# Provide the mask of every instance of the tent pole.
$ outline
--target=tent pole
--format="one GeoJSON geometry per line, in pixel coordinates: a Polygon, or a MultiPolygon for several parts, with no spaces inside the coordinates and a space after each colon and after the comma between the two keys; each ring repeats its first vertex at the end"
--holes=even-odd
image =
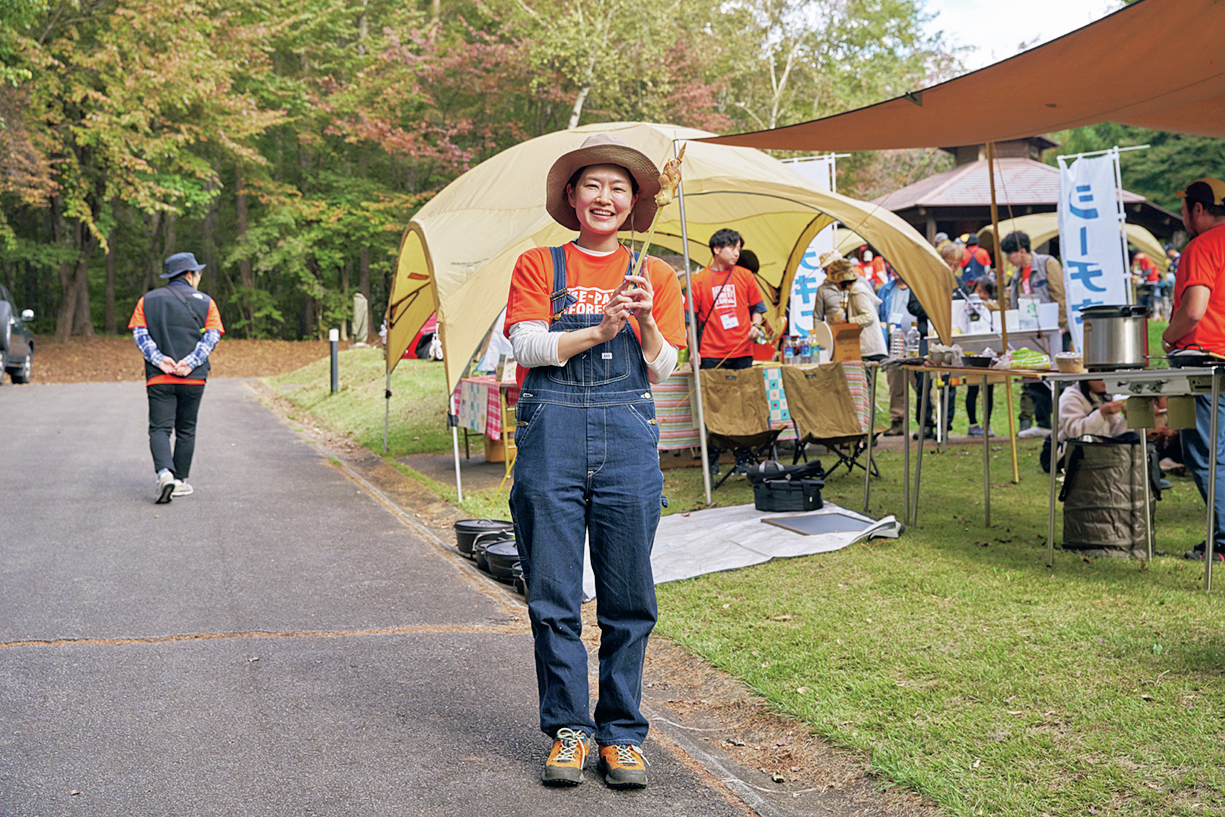
{"type": "Polygon", "coordinates": [[[383,453],[388,454],[389,426],[389,408],[391,395],[390,386],[390,377],[391,373],[389,369],[386,376],[385,399],[385,422],[383,448],[383,453]]]}
{"type": "MultiPolygon", "coordinates": [[[[696,321],[691,313],[689,324],[689,337],[690,359],[694,379],[697,416],[697,426],[699,431],[700,449],[706,502],[709,506],[712,501],[711,477],[708,462],[707,436],[704,423],[703,398],[700,380],[700,352],[697,342],[697,330],[696,321]]],[[[687,304],[694,304],[690,271],[689,249],[685,211],[684,183],[683,178],[678,187],[678,199],[686,280],[687,304]]],[[[675,138],[673,144],[674,157],[680,156],[675,138]]]]}
{"type": "MultiPolygon", "coordinates": [[[[1002,353],[1008,352],[1008,340],[1006,320],[1006,312],[1009,307],[1008,287],[1003,279],[1003,261],[1001,251],[1001,241],[994,175],[995,143],[989,141],[986,146],[989,166],[990,208],[993,227],[996,266],[998,272],[997,281],[1000,309],[1000,323],[1003,349],[1002,353]]],[[[1017,450],[1016,421],[1011,387],[1012,383],[1011,377],[1005,377],[1005,388],[1013,479],[1014,485],[1020,482],[1017,450]]]]}
{"type": "Polygon", "coordinates": [[[463,500],[461,479],[458,440],[458,423],[452,425],[453,448],[457,493],[457,502],[461,504],[463,500]]]}

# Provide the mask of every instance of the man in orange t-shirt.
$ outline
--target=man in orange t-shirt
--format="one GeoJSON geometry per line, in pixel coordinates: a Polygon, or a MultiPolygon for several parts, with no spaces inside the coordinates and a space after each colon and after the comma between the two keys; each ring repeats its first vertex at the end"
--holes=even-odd
{"type": "Polygon", "coordinates": [[[763,337],[762,326],[766,309],[763,297],[752,272],[737,265],[743,243],[741,235],[731,229],[721,229],[714,233],[709,243],[713,255],[711,264],[696,275],[691,282],[700,346],[701,368],[743,369],[751,367],[753,361],[752,344],[763,337]]]}
{"type": "Polygon", "coordinates": [[[135,341],[145,359],[147,397],[149,405],[149,439],[157,480],[158,504],[168,503],[175,497],[190,495],[194,491],[187,481],[194,453],[196,420],[210,366],[208,358],[224,330],[215,302],[197,289],[205,266],[197,263],[193,253],[173,254],[165,260],[165,270],[160,277],[169,280],[167,286],[150,291],[139,300],[129,323],[135,341]],[[170,438],[173,431],[175,440],[172,450],[170,438]]]}
{"type": "MultiPolygon", "coordinates": [[[[1225,180],[1204,177],[1193,182],[1177,196],[1182,199],[1182,218],[1191,240],[1180,257],[1176,273],[1172,316],[1162,337],[1162,346],[1173,366],[1192,365],[1203,361],[1202,351],[1225,356],[1225,180]]],[[[1185,463],[1206,502],[1211,459],[1214,455],[1219,464],[1225,457],[1225,447],[1220,438],[1225,432],[1225,397],[1213,408],[1210,396],[1196,395],[1196,427],[1184,429],[1180,433],[1185,463]],[[1218,440],[1211,439],[1212,411],[1218,415],[1218,440]]],[[[1225,560],[1225,472],[1219,466],[1214,501],[1215,513],[1213,560],[1225,560]]],[[[1200,561],[1205,558],[1205,542],[1184,555],[1200,561]]]]}

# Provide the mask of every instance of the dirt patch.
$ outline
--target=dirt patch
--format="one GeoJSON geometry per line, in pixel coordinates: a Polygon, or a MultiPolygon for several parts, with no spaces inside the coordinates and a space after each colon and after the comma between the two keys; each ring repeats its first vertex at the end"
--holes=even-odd
{"type": "MultiPolygon", "coordinates": [[[[32,376],[32,383],[66,383],[131,381],[142,382],[145,378],[142,357],[130,335],[73,338],[65,342],[49,336],[36,336],[32,376]]],[[[266,377],[296,370],[329,354],[329,343],[325,341],[250,340],[223,338],[210,357],[212,378],[235,378],[266,377]]],[[[344,343],[340,348],[348,348],[350,344],[344,343]]]]}

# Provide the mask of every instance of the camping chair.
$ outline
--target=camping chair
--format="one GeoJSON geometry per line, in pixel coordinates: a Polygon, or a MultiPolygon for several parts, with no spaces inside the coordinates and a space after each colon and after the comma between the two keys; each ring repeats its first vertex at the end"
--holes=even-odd
{"type": "MultiPolygon", "coordinates": [[[[850,390],[846,373],[841,362],[814,367],[782,366],[782,379],[788,407],[797,435],[794,462],[798,462],[809,442],[819,443],[827,448],[838,460],[826,473],[831,476],[839,466],[845,466],[850,473],[856,467],[865,468],[858,460],[869,447],[869,434],[864,428],[850,390]]],[[[880,476],[877,467],[872,463],[873,475],[880,476]]]]}
{"type": "Polygon", "coordinates": [[[712,369],[700,370],[703,393],[703,410],[708,439],[720,447],[737,450],[737,464],[725,474],[714,487],[718,487],[733,473],[744,473],[768,451],[773,453],[777,438],[784,428],[772,428],[770,424],[769,405],[764,377],[758,368],[736,370],[726,369],[712,369]]]}

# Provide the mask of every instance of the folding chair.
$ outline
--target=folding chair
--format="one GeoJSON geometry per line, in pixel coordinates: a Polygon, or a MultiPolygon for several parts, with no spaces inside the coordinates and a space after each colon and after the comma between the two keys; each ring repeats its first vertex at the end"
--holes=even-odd
{"type": "Polygon", "coordinates": [[[737,463],[714,487],[718,487],[733,473],[744,473],[767,452],[773,453],[777,438],[783,429],[770,427],[769,404],[763,373],[757,368],[735,370],[727,369],[710,369],[700,370],[703,393],[703,410],[708,439],[720,447],[737,450],[737,463]]]}
{"type": "MultiPolygon", "coordinates": [[[[804,449],[809,442],[824,445],[837,460],[826,474],[831,476],[839,466],[845,466],[850,473],[856,467],[865,468],[858,460],[867,451],[870,442],[868,431],[864,429],[848,383],[847,375],[842,362],[814,367],[782,366],[782,380],[788,407],[797,435],[794,463],[802,457],[807,458],[804,449]]],[[[873,474],[879,477],[879,472],[872,462],[873,474]]]]}

